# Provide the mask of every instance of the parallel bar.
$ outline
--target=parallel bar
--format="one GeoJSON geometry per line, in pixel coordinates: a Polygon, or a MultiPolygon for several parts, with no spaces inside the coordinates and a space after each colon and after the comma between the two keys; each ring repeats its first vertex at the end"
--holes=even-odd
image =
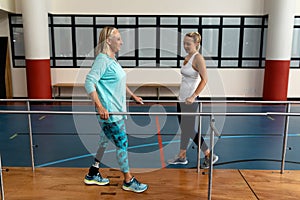
{"type": "MultiPolygon", "coordinates": [[[[201,172],[200,171],[200,167],[201,151],[201,137],[202,121],[202,116],[199,116],[198,129],[198,148],[197,163],[197,173],[201,172]]],[[[202,111],[202,103],[199,103],[199,113],[203,112],[202,111]]]]}
{"type": "MultiPolygon", "coordinates": [[[[286,154],[286,150],[288,134],[289,120],[289,116],[300,116],[300,113],[290,113],[291,104],[300,104],[300,101],[217,101],[213,100],[211,101],[194,101],[199,103],[199,113],[172,112],[166,113],[168,112],[112,112],[108,114],[113,115],[157,115],[155,116],[168,115],[175,116],[180,115],[184,115],[199,116],[199,122],[198,131],[199,135],[198,144],[197,172],[201,171],[200,170],[200,165],[201,143],[201,116],[210,116],[211,120],[210,125],[210,149],[211,147],[210,154],[209,179],[208,199],[211,199],[212,187],[213,160],[214,144],[214,136],[219,134],[215,126],[214,127],[215,121],[214,116],[272,116],[276,115],[281,116],[286,116],[283,143],[282,152],[281,173],[284,173],[284,165],[286,154]],[[287,108],[285,112],[276,112],[254,113],[213,113],[209,112],[203,113],[202,110],[202,103],[211,103],[209,104],[218,103],[250,103],[257,104],[255,103],[264,104],[286,104],[287,108]]],[[[97,115],[97,112],[54,111],[31,111],[30,106],[30,102],[92,102],[89,100],[53,100],[45,99],[47,100],[28,99],[24,100],[20,99],[15,99],[11,100],[7,99],[0,99],[0,102],[27,102],[27,111],[22,110],[18,111],[4,110],[0,110],[0,115],[1,113],[12,114],[28,114],[28,120],[30,143],[30,149],[32,164],[32,171],[36,170],[35,169],[34,159],[33,142],[32,125],[31,118],[31,114],[63,114],[67,115],[71,114],[78,115],[97,115]]],[[[4,191],[3,186],[2,175],[1,156],[0,158],[1,180],[1,186],[2,200],[4,199],[4,191]]],[[[157,101],[143,101],[146,102],[156,102],[163,103],[165,102],[170,103],[174,102],[175,103],[181,101],[165,101],[159,100],[157,101]]]]}
{"type": "Polygon", "coordinates": [[[212,183],[213,175],[212,177],[213,173],[213,163],[212,165],[213,160],[214,146],[214,139],[215,133],[214,126],[215,120],[213,115],[212,114],[210,121],[210,155],[209,162],[210,160],[209,167],[209,175],[208,192],[208,200],[211,200],[212,192],[212,183]]]}
{"type": "Polygon", "coordinates": [[[1,199],[4,200],[5,199],[4,192],[3,178],[2,169],[2,164],[1,153],[0,156],[0,177],[1,183],[0,181],[1,189],[1,199]]]}
{"type": "MultiPolygon", "coordinates": [[[[256,104],[289,104],[287,103],[294,104],[300,104],[300,102],[298,101],[256,101],[236,100],[198,100],[194,102],[197,103],[237,103],[256,104]]],[[[33,102],[90,102],[92,103],[93,102],[89,99],[0,99],[0,102],[28,102],[26,101],[33,102]]],[[[150,103],[173,103],[182,102],[184,101],[174,100],[143,100],[143,102],[150,103]]],[[[126,101],[129,102],[134,102],[136,101],[130,100],[126,101]]]]}
{"type": "Polygon", "coordinates": [[[27,104],[28,114],[28,125],[29,131],[30,147],[31,160],[32,168],[33,173],[35,170],[34,158],[33,145],[33,141],[32,126],[31,118],[30,109],[30,103],[28,100],[27,104]]]}
{"type": "MultiPolygon", "coordinates": [[[[255,113],[237,113],[239,112],[231,113],[220,113],[204,112],[200,113],[174,112],[123,112],[111,112],[108,114],[113,115],[158,115],[160,116],[165,115],[169,115],[173,116],[178,115],[183,115],[204,116],[209,116],[213,115],[218,116],[271,116],[275,115],[284,116],[300,116],[300,113],[295,113],[279,112],[275,112],[255,113]]],[[[1,113],[6,114],[64,114],[69,115],[67,114],[84,115],[92,115],[99,114],[96,112],[91,112],[71,111],[26,111],[22,110],[18,111],[4,110],[0,110],[0,115],[1,113]]]]}
{"type": "Polygon", "coordinates": [[[214,146],[214,137],[217,136],[218,136],[219,138],[220,134],[216,127],[215,126],[215,120],[214,115],[211,115],[210,126],[210,148],[209,171],[209,176],[208,199],[211,200],[212,192],[212,188],[213,170],[213,164],[214,146]]]}
{"type": "Polygon", "coordinates": [[[300,116],[300,113],[295,113],[281,112],[267,112],[266,114],[269,116],[275,115],[282,116],[300,116]]]}
{"type": "MultiPolygon", "coordinates": [[[[286,155],[287,141],[288,136],[289,124],[289,116],[286,116],[284,131],[283,145],[282,149],[282,153],[281,170],[281,174],[285,173],[284,172],[285,162],[286,155]]],[[[291,108],[291,104],[287,104],[286,112],[289,113],[291,108]]]]}
{"type": "MultiPolygon", "coordinates": [[[[261,116],[276,115],[271,112],[267,113],[210,113],[212,112],[198,113],[178,112],[111,112],[108,114],[113,115],[157,115],[161,116],[168,115],[175,116],[180,115],[201,116],[209,116],[213,115],[218,116],[261,116]]],[[[93,115],[98,114],[97,112],[93,112],[73,111],[25,111],[19,110],[21,111],[0,110],[0,113],[13,114],[64,114],[69,115],[67,114],[84,115],[93,115]]],[[[279,113],[282,115],[287,115],[290,113],[279,113]]],[[[294,113],[296,114],[300,116],[300,113],[294,113]]],[[[290,114],[293,115],[293,113],[290,114]]]]}

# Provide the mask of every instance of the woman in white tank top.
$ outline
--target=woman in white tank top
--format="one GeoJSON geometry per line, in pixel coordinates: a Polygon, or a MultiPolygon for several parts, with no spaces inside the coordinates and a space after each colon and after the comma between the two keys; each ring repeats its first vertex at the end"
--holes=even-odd
{"type": "MultiPolygon", "coordinates": [[[[198,32],[192,32],[186,34],[184,38],[184,48],[188,55],[186,56],[182,67],[181,68],[182,79],[180,87],[179,95],[179,99],[180,103],[178,103],[177,108],[178,112],[198,112],[198,104],[194,102],[200,94],[206,85],[208,80],[206,66],[205,61],[201,54],[199,53],[201,37],[198,32]]],[[[180,150],[179,154],[173,159],[168,162],[170,164],[187,164],[188,162],[186,155],[186,151],[190,138],[193,139],[196,144],[198,144],[198,140],[199,134],[195,132],[195,116],[187,116],[183,115],[178,117],[181,129],[181,133],[180,150]]],[[[208,168],[209,164],[210,151],[205,142],[204,141],[203,137],[201,137],[201,148],[205,155],[205,160],[203,164],[203,168],[208,168]]],[[[218,160],[218,156],[213,155],[213,164],[218,160]]]]}

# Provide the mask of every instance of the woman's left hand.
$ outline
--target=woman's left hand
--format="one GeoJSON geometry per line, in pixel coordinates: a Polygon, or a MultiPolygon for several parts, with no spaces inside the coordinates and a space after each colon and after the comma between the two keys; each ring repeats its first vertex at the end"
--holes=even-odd
{"type": "Polygon", "coordinates": [[[187,98],[186,98],[185,102],[186,104],[190,104],[194,103],[195,99],[196,98],[192,96],[187,98]]]}
{"type": "Polygon", "coordinates": [[[133,95],[133,99],[138,103],[140,104],[144,104],[143,101],[144,100],[140,97],[135,95],[133,95]]]}

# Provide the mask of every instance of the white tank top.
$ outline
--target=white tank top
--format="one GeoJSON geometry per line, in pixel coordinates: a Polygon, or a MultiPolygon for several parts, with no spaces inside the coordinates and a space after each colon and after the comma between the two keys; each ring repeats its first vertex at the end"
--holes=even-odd
{"type": "Polygon", "coordinates": [[[185,101],[185,99],[191,96],[195,91],[200,81],[200,77],[199,72],[196,71],[192,66],[193,61],[196,54],[198,54],[198,52],[192,55],[192,56],[186,64],[182,66],[180,71],[182,75],[182,77],[179,94],[179,100],[181,101],[185,101]]]}

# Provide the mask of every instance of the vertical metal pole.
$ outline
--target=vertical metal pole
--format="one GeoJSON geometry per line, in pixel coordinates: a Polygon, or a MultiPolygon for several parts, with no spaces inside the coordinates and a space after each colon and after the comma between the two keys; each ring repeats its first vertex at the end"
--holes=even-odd
{"type": "Polygon", "coordinates": [[[5,199],[4,194],[4,189],[3,180],[2,167],[1,154],[0,157],[0,176],[1,184],[0,182],[1,186],[1,199],[4,200],[5,199]]]}
{"type": "MultiPolygon", "coordinates": [[[[202,123],[201,125],[202,121],[202,116],[200,115],[199,114],[198,130],[198,149],[197,164],[197,173],[201,172],[200,171],[200,167],[201,151],[201,135],[202,123]]],[[[203,112],[202,111],[202,102],[199,102],[199,113],[203,112]]]]}
{"type": "MultiPolygon", "coordinates": [[[[34,158],[33,145],[33,138],[32,129],[31,116],[29,112],[28,114],[28,125],[29,131],[30,147],[31,161],[32,169],[33,173],[35,170],[34,158]]],[[[30,103],[27,99],[27,110],[30,111],[30,103]]]]}
{"type": "Polygon", "coordinates": [[[208,200],[211,200],[212,190],[212,180],[213,166],[212,161],[213,163],[214,143],[214,129],[213,127],[215,120],[213,115],[211,115],[210,126],[210,157],[209,161],[210,159],[209,168],[209,177],[208,194],[208,200]]]}
{"type": "MultiPolygon", "coordinates": [[[[284,135],[283,141],[282,154],[281,168],[281,172],[279,173],[283,174],[284,173],[285,161],[286,156],[287,142],[288,136],[289,120],[289,115],[287,115],[285,120],[284,135]]],[[[290,113],[291,105],[289,102],[288,105],[287,103],[286,113],[290,113]]]]}

